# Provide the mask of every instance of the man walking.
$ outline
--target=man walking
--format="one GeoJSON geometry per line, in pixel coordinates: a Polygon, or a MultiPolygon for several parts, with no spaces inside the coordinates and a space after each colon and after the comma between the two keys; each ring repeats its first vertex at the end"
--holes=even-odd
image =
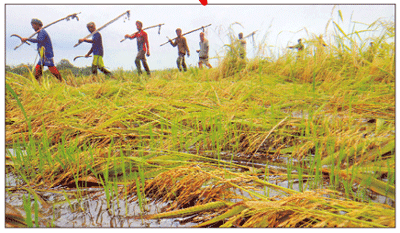
{"type": "MultiPolygon", "coordinates": [[[[84,57],[89,57],[93,52],[92,73],[96,75],[97,75],[97,68],[101,71],[106,75],[110,76],[111,72],[106,69],[104,65],[103,58],[103,50],[102,39],[101,34],[98,32],[92,36],[92,39],[88,39],[84,38],[85,39],[79,39],[79,43],[85,42],[90,43],[92,43],[92,46],[88,53],[84,57]]],[[[97,30],[94,22],[91,22],[87,24],[87,29],[88,29],[90,33],[92,33],[97,30]]]]}
{"type": "Polygon", "coordinates": [[[185,62],[185,58],[186,52],[188,57],[190,56],[190,52],[188,47],[187,44],[186,38],[182,36],[182,30],[179,28],[175,30],[178,37],[174,40],[176,41],[174,42],[170,39],[169,41],[173,47],[176,47],[178,44],[178,57],[176,63],[177,61],[177,66],[180,72],[181,71],[182,71],[181,65],[182,66],[184,71],[187,71],[187,67],[185,62]]]}
{"type": "Polygon", "coordinates": [[[299,51],[302,51],[304,49],[304,45],[302,43],[302,39],[298,39],[298,44],[294,46],[290,46],[287,48],[296,49],[299,51]]]}
{"type": "Polygon", "coordinates": [[[21,41],[24,42],[28,41],[30,42],[37,43],[37,49],[41,58],[35,68],[35,77],[38,81],[42,75],[42,67],[47,66],[50,71],[59,81],[63,80],[57,68],[55,67],[53,58],[54,56],[52,44],[50,37],[44,28],[42,30],[43,24],[39,19],[34,18],[31,21],[32,28],[37,32],[37,39],[32,38],[30,39],[25,38],[21,38],[21,41]]]}
{"type": "Polygon", "coordinates": [[[142,61],[143,66],[146,71],[148,76],[150,76],[150,70],[147,63],[145,55],[150,56],[149,45],[147,33],[142,30],[142,22],[136,20],[136,24],[138,32],[137,32],[132,35],[125,35],[125,39],[126,38],[132,39],[137,38],[137,41],[138,53],[136,57],[135,62],[138,72],[139,76],[140,75],[142,74],[140,61],[142,61]]]}
{"type": "Polygon", "coordinates": [[[207,39],[205,39],[204,34],[204,32],[201,32],[200,35],[200,40],[199,44],[200,46],[200,50],[196,50],[197,53],[199,53],[199,68],[202,68],[202,66],[204,63],[207,67],[212,68],[212,67],[208,61],[209,43],[207,39]]]}
{"type": "Polygon", "coordinates": [[[287,48],[293,49],[297,49],[298,53],[297,58],[302,58],[303,56],[304,44],[303,46],[302,39],[298,39],[298,44],[294,46],[290,46],[287,48]]]}
{"type": "Polygon", "coordinates": [[[243,34],[242,32],[238,34],[239,39],[238,41],[239,45],[238,46],[238,50],[239,54],[242,59],[245,59],[246,53],[246,43],[247,43],[245,39],[243,38],[243,34]]]}

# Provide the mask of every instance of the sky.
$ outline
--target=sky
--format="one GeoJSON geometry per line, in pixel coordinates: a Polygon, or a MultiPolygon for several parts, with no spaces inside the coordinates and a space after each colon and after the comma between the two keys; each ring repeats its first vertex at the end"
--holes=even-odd
{"type": "MultiPolygon", "coordinates": [[[[280,1],[279,5],[275,3],[266,4],[265,1],[218,1],[208,0],[208,6],[202,6],[198,0],[170,1],[137,1],[121,2],[117,5],[92,5],[94,1],[76,2],[70,2],[66,5],[60,4],[49,5],[46,1],[39,5],[25,5],[16,1],[7,3],[5,7],[5,61],[7,65],[32,64],[37,60],[36,44],[30,46],[25,44],[14,51],[14,47],[20,44],[20,40],[9,35],[17,34],[23,37],[27,37],[34,33],[30,23],[32,18],[40,18],[45,25],[73,13],[79,13],[79,20],[62,21],[46,29],[51,38],[54,52],[54,60],[56,64],[62,59],[67,59],[74,65],[80,67],[90,66],[93,58],[79,58],[74,63],[73,58],[79,55],[84,55],[91,49],[91,44],[83,43],[74,48],[78,40],[90,34],[86,27],[87,22],[94,21],[98,28],[130,9],[130,19],[122,18],[100,31],[103,40],[104,54],[103,58],[105,66],[112,70],[120,68],[127,70],[137,70],[134,62],[137,52],[136,40],[127,40],[120,42],[126,34],[130,34],[137,31],[135,23],[137,19],[143,22],[143,27],[164,23],[158,35],[158,28],[146,30],[148,34],[151,54],[147,59],[151,70],[176,68],[177,49],[168,44],[159,46],[170,38],[176,37],[175,28],[181,28],[184,33],[208,24],[213,24],[204,31],[210,44],[210,63],[216,67],[226,48],[225,44],[230,44],[229,32],[236,36],[240,32],[246,35],[258,29],[254,37],[254,44],[251,38],[247,39],[247,52],[249,58],[257,56],[255,46],[261,43],[271,48],[258,55],[267,56],[274,55],[285,52],[288,46],[296,44],[298,38],[308,38],[312,35],[323,35],[328,44],[333,28],[330,19],[340,23],[341,27],[346,31],[351,31],[352,21],[362,22],[368,25],[380,18],[386,20],[394,21],[395,13],[395,5],[339,5],[327,4],[319,5],[301,4],[293,5],[280,1]],[[338,10],[342,12],[344,22],[339,21],[338,10]]],[[[191,56],[186,58],[186,63],[190,66],[196,66],[198,61],[199,37],[200,30],[185,36],[189,46],[191,56]]],[[[367,26],[356,24],[363,27],[367,26]]]]}

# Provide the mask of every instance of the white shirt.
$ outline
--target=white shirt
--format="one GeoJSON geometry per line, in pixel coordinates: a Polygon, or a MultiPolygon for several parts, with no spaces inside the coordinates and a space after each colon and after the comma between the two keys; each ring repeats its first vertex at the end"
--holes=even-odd
{"type": "Polygon", "coordinates": [[[203,43],[202,41],[199,42],[200,48],[199,57],[202,58],[207,58],[208,56],[209,44],[207,39],[204,39],[203,43]]]}

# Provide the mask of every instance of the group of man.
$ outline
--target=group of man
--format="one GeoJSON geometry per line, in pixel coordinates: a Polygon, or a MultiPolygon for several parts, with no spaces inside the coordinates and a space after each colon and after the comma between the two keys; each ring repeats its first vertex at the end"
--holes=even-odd
{"type": "MultiPolygon", "coordinates": [[[[62,76],[54,64],[54,54],[51,40],[49,35],[43,27],[43,23],[38,19],[32,19],[31,23],[32,27],[37,33],[37,39],[20,38],[22,42],[30,42],[37,43],[37,49],[40,55],[40,59],[35,68],[35,77],[38,81],[42,75],[43,66],[47,66],[52,74],[60,81],[62,81],[62,76]]],[[[143,29],[142,31],[143,26],[142,22],[136,21],[137,32],[131,35],[127,34],[124,38],[137,39],[137,44],[138,52],[135,61],[139,76],[142,72],[140,62],[142,62],[144,68],[149,77],[151,73],[146,59],[150,54],[149,43],[147,34],[143,29]]],[[[111,76],[111,72],[104,67],[103,57],[104,53],[101,34],[97,32],[92,35],[92,39],[82,38],[84,39],[79,39],[79,43],[85,42],[93,44],[91,48],[85,57],[89,57],[93,53],[92,73],[96,75],[98,69],[106,75],[111,76]]],[[[182,31],[179,27],[176,31],[177,37],[175,41],[169,40],[170,44],[174,47],[178,46],[178,51],[177,66],[180,71],[187,71],[187,68],[185,60],[185,55],[190,56],[190,52],[187,43],[186,38],[182,35],[182,31]]],[[[200,49],[196,51],[199,55],[199,67],[202,68],[203,64],[210,68],[212,68],[208,60],[209,43],[205,37],[204,32],[201,32],[199,45],[200,49]]],[[[94,22],[91,22],[86,25],[90,33],[96,32],[96,26],[94,22]]]]}

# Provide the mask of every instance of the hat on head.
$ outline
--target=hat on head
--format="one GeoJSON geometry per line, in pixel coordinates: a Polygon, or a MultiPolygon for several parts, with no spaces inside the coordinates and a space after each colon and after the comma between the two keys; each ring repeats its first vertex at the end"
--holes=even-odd
{"type": "Polygon", "coordinates": [[[42,21],[36,18],[34,18],[31,20],[31,24],[37,24],[41,26],[43,26],[43,25],[42,21]]]}

